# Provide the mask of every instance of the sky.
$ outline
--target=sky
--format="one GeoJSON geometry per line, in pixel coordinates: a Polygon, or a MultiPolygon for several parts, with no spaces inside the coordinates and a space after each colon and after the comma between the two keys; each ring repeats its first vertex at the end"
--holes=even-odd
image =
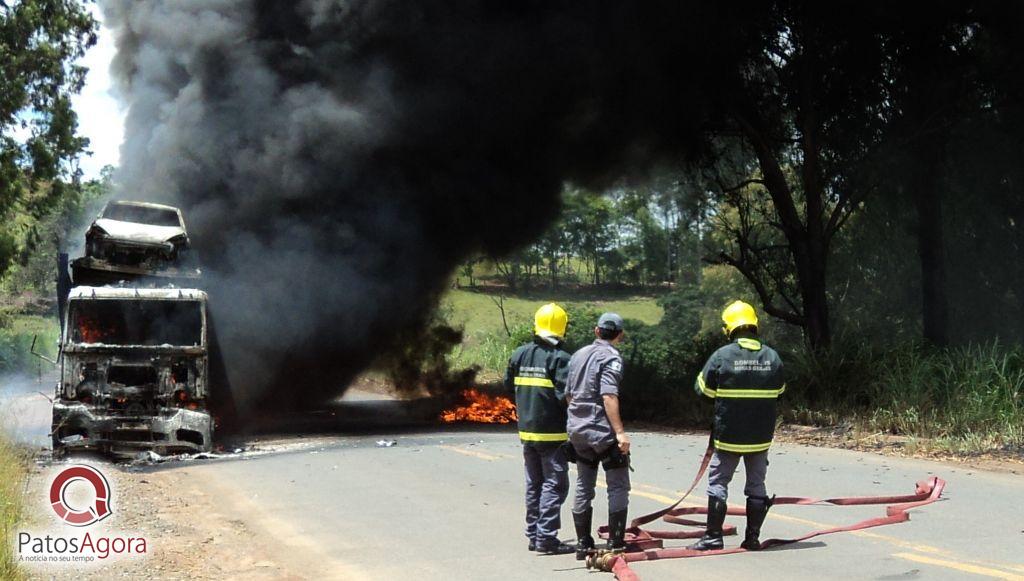
{"type": "MultiPolygon", "coordinates": [[[[109,68],[116,51],[113,32],[103,26],[99,31],[97,44],[90,49],[80,63],[89,68],[85,85],[81,93],[72,99],[73,106],[79,117],[79,133],[90,139],[89,154],[82,157],[79,163],[85,179],[97,178],[105,165],[118,165],[120,155],[119,150],[123,138],[125,111],[115,96],[111,93],[112,83],[109,68]]],[[[89,4],[90,9],[96,18],[102,22],[102,15],[97,5],[89,4]]]]}

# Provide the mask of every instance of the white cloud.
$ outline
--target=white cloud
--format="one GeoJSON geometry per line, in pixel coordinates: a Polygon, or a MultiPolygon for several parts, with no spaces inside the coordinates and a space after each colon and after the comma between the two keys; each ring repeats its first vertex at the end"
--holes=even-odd
{"type": "MultiPolygon", "coordinates": [[[[119,102],[111,92],[112,84],[109,68],[116,51],[113,32],[102,26],[99,31],[97,44],[88,51],[80,63],[89,68],[85,85],[81,93],[71,100],[79,118],[79,133],[90,139],[89,150],[91,154],[82,157],[80,165],[86,179],[98,177],[101,169],[106,165],[118,165],[120,156],[119,148],[123,139],[125,112],[119,102]]],[[[96,4],[91,4],[90,8],[96,18],[102,22],[102,15],[96,4]]]]}

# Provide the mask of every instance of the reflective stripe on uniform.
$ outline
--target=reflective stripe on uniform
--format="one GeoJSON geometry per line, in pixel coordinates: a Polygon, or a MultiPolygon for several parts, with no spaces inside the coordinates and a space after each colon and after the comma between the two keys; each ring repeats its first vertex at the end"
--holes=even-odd
{"type": "Polygon", "coordinates": [[[698,374],[697,381],[699,387],[702,393],[707,396],[711,398],[716,398],[716,390],[708,388],[702,373],[698,374]]]}
{"type": "Polygon", "coordinates": [[[759,444],[735,444],[725,443],[715,439],[714,444],[716,449],[736,453],[752,453],[765,451],[769,449],[771,445],[771,441],[759,444]]]}
{"type": "Polygon", "coordinates": [[[514,378],[514,384],[518,386],[527,386],[540,387],[553,388],[556,386],[550,378],[520,377],[518,376],[514,378]]]}
{"type": "Polygon", "coordinates": [[[735,389],[719,388],[717,391],[717,396],[723,398],[776,398],[785,391],[785,385],[781,388],[777,389],[735,389]]]}
{"type": "Polygon", "coordinates": [[[543,442],[551,442],[564,441],[568,440],[568,433],[539,433],[519,431],[520,439],[524,441],[543,442]]]}

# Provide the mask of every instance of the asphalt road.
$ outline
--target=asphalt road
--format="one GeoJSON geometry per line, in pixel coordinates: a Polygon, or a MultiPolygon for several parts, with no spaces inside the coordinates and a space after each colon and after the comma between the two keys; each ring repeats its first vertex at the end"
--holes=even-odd
{"type": "MultiPolygon", "coordinates": [[[[421,408],[376,400],[353,392],[333,416],[335,424],[318,423],[321,431],[331,431],[353,418],[359,432],[297,439],[277,452],[210,461],[175,462],[117,471],[128,495],[140,493],[163,479],[186,494],[178,519],[188,519],[198,511],[208,514],[211,542],[231,537],[224,527],[245,531],[223,554],[282,563],[281,573],[255,565],[262,578],[471,580],[611,579],[611,574],[587,572],[572,556],[540,556],[527,552],[523,528],[521,447],[512,426],[423,425],[421,408]],[[207,506],[188,493],[203,490],[207,506]],[[380,441],[396,440],[394,447],[379,447],[380,441]],[[391,428],[403,423],[420,427],[391,428]]],[[[1024,579],[1024,477],[1008,472],[987,472],[952,464],[777,443],[770,452],[769,493],[812,497],[911,494],[916,481],[936,474],[948,482],[943,501],[911,511],[911,522],[852,533],[842,533],[758,553],[636,563],[632,568],[646,581],[692,578],[753,579],[1024,579]]],[[[692,479],[707,440],[704,436],[633,432],[634,464],[631,516],[649,512],[672,503],[692,479]]],[[[883,515],[884,507],[779,506],[770,512],[762,537],[785,537],[883,515]]],[[[45,399],[31,396],[18,416],[26,441],[45,433],[45,399]]],[[[147,578],[190,578],[188,555],[158,572],[140,564],[147,578]]],[[[563,540],[574,540],[568,503],[563,509],[563,540]]],[[[731,487],[736,503],[742,503],[742,468],[731,487]]],[[[154,539],[154,545],[175,545],[182,536],[154,539]]],[[[603,516],[607,508],[601,490],[594,514],[603,516]]],[[[161,506],[160,496],[138,499],[142,505],[161,506]]],[[[692,504],[705,504],[702,486],[691,498],[692,504]]],[[[727,537],[727,545],[739,544],[738,537],[727,537]]],[[[728,520],[742,527],[742,517],[728,520]]],[[[232,578],[253,578],[248,572],[232,578]]]]}
{"type": "MultiPolygon", "coordinates": [[[[214,490],[231,490],[242,507],[236,516],[252,528],[277,537],[282,555],[310,563],[310,576],[371,579],[480,579],[511,580],[612,578],[610,574],[589,573],[571,556],[540,556],[527,552],[522,531],[522,480],[521,449],[512,427],[486,428],[440,426],[435,429],[332,437],[317,448],[256,457],[248,460],[189,464],[189,478],[214,490]],[[378,447],[380,439],[396,439],[394,447],[378,447]]],[[[936,474],[948,481],[944,501],[912,511],[911,522],[852,533],[843,533],[759,553],[640,563],[632,567],[646,581],[689,578],[764,579],[957,579],[972,578],[1024,579],[1024,522],[1021,518],[1024,479],[1019,475],[976,471],[955,465],[779,443],[770,452],[769,491],[780,495],[816,496],[910,494],[916,481],[936,474]]],[[[699,436],[634,433],[635,467],[631,514],[652,511],[673,502],[691,479],[707,439],[699,436]]],[[[773,509],[765,526],[764,537],[786,537],[884,514],[884,507],[783,506],[773,509]]],[[[573,539],[569,506],[563,508],[563,539],[573,539]]],[[[731,491],[742,502],[741,471],[731,491]]],[[[597,515],[606,513],[603,497],[594,509],[597,515]]],[[[693,503],[705,503],[702,488],[693,503]]],[[[738,537],[728,537],[727,543],[738,544],[738,537]]],[[[178,470],[172,464],[158,470],[178,470]]]]}

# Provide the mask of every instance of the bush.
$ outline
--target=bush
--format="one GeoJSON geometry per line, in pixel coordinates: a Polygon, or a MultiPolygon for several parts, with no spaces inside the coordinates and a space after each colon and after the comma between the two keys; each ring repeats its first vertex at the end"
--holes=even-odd
{"type": "Polygon", "coordinates": [[[928,351],[919,347],[897,351],[883,362],[873,387],[873,398],[878,404],[872,415],[872,425],[889,432],[940,438],[963,439],[986,433],[1006,446],[1024,443],[1024,359],[1024,350],[1021,346],[1007,347],[994,343],[943,350],[928,351]]]}
{"type": "Polygon", "coordinates": [[[626,343],[621,346],[626,365],[623,389],[623,413],[626,418],[691,426],[704,426],[709,423],[711,408],[693,390],[695,379],[709,356],[721,345],[722,341],[706,334],[692,339],[681,335],[666,327],[660,325],[645,327],[641,326],[627,336],[626,343]]]}
{"type": "Polygon", "coordinates": [[[995,343],[944,349],[929,348],[918,344],[906,344],[885,351],[849,344],[836,347],[822,355],[802,351],[786,354],[789,388],[784,400],[786,419],[803,423],[830,424],[853,421],[873,430],[893,434],[961,442],[986,442],[985,446],[1016,447],[1024,443],[1024,345],[1007,346],[995,343]]]}

